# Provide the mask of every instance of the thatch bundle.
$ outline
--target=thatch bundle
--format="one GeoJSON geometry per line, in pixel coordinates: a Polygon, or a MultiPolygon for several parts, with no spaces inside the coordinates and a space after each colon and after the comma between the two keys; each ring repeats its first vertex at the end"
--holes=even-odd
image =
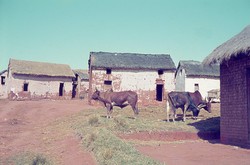
{"type": "Polygon", "coordinates": [[[219,46],[208,56],[204,59],[203,64],[207,64],[217,63],[221,63],[228,60],[233,57],[238,57],[239,55],[243,56],[246,55],[246,56],[250,55],[250,25],[249,25],[239,33],[226,42],[219,46]]]}
{"type": "Polygon", "coordinates": [[[28,61],[20,60],[10,59],[9,64],[9,70],[10,70],[12,74],[27,75],[39,76],[58,77],[75,77],[74,74],[69,65],[63,64],[57,64],[41,62],[28,61]]]}

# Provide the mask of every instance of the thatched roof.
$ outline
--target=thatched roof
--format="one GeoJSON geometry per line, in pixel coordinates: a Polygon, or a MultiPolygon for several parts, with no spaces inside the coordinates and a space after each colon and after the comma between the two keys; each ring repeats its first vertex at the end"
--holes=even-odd
{"type": "Polygon", "coordinates": [[[78,69],[74,69],[73,72],[79,76],[81,80],[89,80],[89,75],[87,70],[78,69]]]}
{"type": "Polygon", "coordinates": [[[176,68],[174,63],[170,56],[171,55],[161,54],[147,54],[127,53],[119,53],[99,52],[91,52],[90,55],[90,62],[91,68],[101,68],[118,69],[122,69],[151,70],[175,70],[176,68]]]}
{"type": "Polygon", "coordinates": [[[58,77],[75,77],[74,74],[69,65],[63,64],[57,64],[41,62],[27,61],[22,60],[10,59],[9,64],[9,70],[10,70],[12,74],[27,75],[39,76],[58,77]]]}
{"type": "Polygon", "coordinates": [[[197,61],[189,60],[191,61],[181,61],[179,62],[175,76],[177,75],[178,70],[185,69],[186,75],[188,77],[219,77],[220,75],[220,68],[218,64],[210,65],[203,65],[201,62],[197,61]]]}
{"type": "Polygon", "coordinates": [[[250,25],[249,25],[238,34],[233,37],[232,38],[216,48],[211,54],[204,59],[203,63],[206,64],[219,63],[223,63],[224,61],[228,61],[229,59],[233,57],[244,56],[249,56],[250,54],[250,25]]]}

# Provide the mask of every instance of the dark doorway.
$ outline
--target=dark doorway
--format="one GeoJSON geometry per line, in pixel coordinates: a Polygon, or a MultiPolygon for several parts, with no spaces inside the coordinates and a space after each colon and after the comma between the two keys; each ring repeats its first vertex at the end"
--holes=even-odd
{"type": "Polygon", "coordinates": [[[5,85],[5,76],[1,76],[1,84],[4,85],[5,85]]]}
{"type": "Polygon", "coordinates": [[[64,87],[64,83],[60,83],[59,90],[59,96],[63,96],[64,87]]]}
{"type": "Polygon", "coordinates": [[[156,89],[156,100],[159,101],[163,101],[163,84],[157,84],[156,89]]]}
{"type": "Polygon", "coordinates": [[[72,91],[72,98],[75,98],[76,97],[77,89],[77,85],[73,84],[72,91]]]}
{"type": "Polygon", "coordinates": [[[248,68],[247,71],[247,106],[248,120],[248,140],[250,143],[250,68],[248,68]]]}

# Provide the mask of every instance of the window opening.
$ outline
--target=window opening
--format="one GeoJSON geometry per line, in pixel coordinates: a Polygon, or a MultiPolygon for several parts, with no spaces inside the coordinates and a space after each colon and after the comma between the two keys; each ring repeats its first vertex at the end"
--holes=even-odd
{"type": "Polygon", "coordinates": [[[104,83],[106,85],[112,85],[112,81],[108,80],[105,80],[104,83]]]}
{"type": "Polygon", "coordinates": [[[197,84],[194,84],[194,91],[199,91],[199,84],[195,83],[197,84]]]}
{"type": "Polygon", "coordinates": [[[163,75],[163,70],[158,70],[158,75],[163,75]]]}
{"type": "Polygon", "coordinates": [[[28,91],[28,86],[29,84],[28,83],[24,83],[23,90],[24,91],[28,91]]]}
{"type": "Polygon", "coordinates": [[[111,74],[111,69],[106,69],[106,74],[111,74]]]}

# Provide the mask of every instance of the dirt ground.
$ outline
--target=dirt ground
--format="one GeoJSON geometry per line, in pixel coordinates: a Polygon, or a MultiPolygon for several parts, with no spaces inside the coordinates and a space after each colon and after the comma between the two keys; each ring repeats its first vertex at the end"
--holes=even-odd
{"type": "Polygon", "coordinates": [[[51,157],[56,158],[56,162],[60,164],[72,164],[76,165],[85,164],[89,165],[96,164],[96,162],[92,154],[86,151],[82,150],[81,144],[79,139],[70,131],[66,132],[50,132],[48,128],[52,122],[69,115],[71,115],[89,107],[85,102],[79,100],[61,101],[48,101],[44,100],[38,101],[14,101],[0,100],[0,157],[5,158],[23,151],[30,151],[47,154],[51,157]]]}
{"type": "MultiPolygon", "coordinates": [[[[47,100],[35,101],[14,101],[0,100],[0,157],[4,159],[12,155],[25,151],[31,151],[45,154],[55,158],[58,164],[80,164],[93,165],[97,164],[93,154],[83,149],[80,143],[80,139],[71,131],[67,130],[65,132],[57,131],[53,132],[48,128],[53,127],[53,122],[86,109],[94,107],[88,105],[84,100],[72,100],[68,101],[64,100],[56,101],[47,100]]],[[[244,149],[237,147],[224,145],[220,144],[218,140],[212,140],[208,141],[202,140],[196,134],[179,132],[165,133],[167,132],[151,133],[144,132],[143,133],[128,135],[120,135],[124,140],[156,141],[153,143],[147,144],[139,143],[135,145],[138,151],[163,163],[169,164],[170,165],[179,163],[188,165],[203,164],[228,164],[226,165],[235,164],[250,164],[250,150],[244,149]]]]}

